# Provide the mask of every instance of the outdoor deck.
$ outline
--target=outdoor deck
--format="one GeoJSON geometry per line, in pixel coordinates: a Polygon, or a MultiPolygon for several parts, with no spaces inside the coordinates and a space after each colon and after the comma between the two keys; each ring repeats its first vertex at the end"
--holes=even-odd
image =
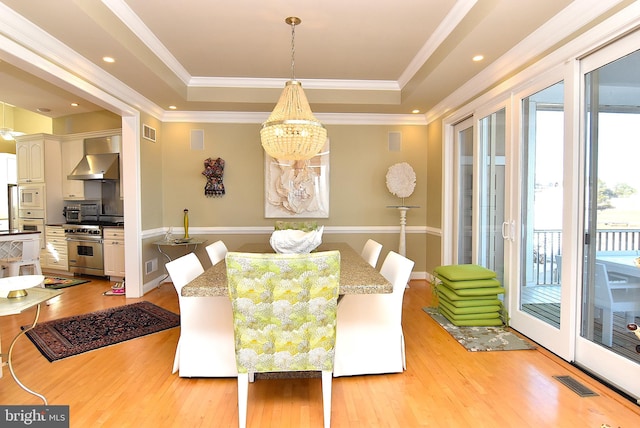
{"type": "MultiPolygon", "coordinates": [[[[558,328],[560,325],[560,291],[561,287],[558,285],[545,285],[543,286],[530,286],[522,288],[522,310],[558,328]]],[[[640,342],[635,335],[626,328],[626,321],[623,313],[614,313],[613,347],[609,347],[601,343],[602,333],[602,324],[600,319],[596,318],[594,322],[594,342],[608,348],[612,351],[633,361],[640,363],[640,354],[636,352],[636,347],[640,342]]],[[[640,324],[640,317],[635,318],[636,323],[640,324]]]]}

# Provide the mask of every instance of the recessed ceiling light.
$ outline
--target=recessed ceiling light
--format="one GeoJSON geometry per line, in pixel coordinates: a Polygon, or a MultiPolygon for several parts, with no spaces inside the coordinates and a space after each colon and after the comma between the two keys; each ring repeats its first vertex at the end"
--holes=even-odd
{"type": "Polygon", "coordinates": [[[49,108],[39,107],[41,108],[37,108],[37,111],[41,113],[47,113],[51,111],[49,108]]]}
{"type": "Polygon", "coordinates": [[[104,62],[110,63],[114,63],[115,61],[115,59],[111,57],[107,56],[106,56],[102,58],[104,62]]]}
{"type": "Polygon", "coordinates": [[[419,109],[415,109],[411,111],[413,112],[412,113],[416,114],[421,112],[420,111],[419,109]]]}
{"type": "Polygon", "coordinates": [[[480,61],[484,59],[484,56],[482,55],[476,55],[471,59],[476,62],[480,61]]]}
{"type": "Polygon", "coordinates": [[[170,105],[169,108],[170,109],[174,110],[178,108],[174,105],[170,105]]]}
{"type": "Polygon", "coordinates": [[[79,105],[79,104],[74,102],[70,104],[72,105],[70,106],[74,107],[78,107],[79,105]]]}

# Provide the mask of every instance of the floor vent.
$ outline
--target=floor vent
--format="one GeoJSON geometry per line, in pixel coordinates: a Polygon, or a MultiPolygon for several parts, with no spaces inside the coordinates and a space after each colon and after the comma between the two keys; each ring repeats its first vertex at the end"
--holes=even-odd
{"type": "Polygon", "coordinates": [[[584,397],[598,396],[598,394],[591,390],[587,387],[572,377],[570,376],[552,376],[557,380],[579,395],[579,396],[584,397]]]}

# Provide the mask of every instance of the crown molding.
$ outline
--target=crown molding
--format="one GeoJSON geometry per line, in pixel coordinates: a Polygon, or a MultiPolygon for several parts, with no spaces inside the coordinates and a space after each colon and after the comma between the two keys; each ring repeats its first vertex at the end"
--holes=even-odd
{"type": "MultiPolygon", "coordinates": [[[[426,121],[429,123],[448,114],[466,103],[472,98],[493,86],[513,70],[517,69],[538,56],[558,42],[594,20],[618,4],[622,0],[583,0],[572,3],[513,48],[426,113],[426,121]]],[[[541,60],[547,68],[555,66],[557,61],[564,61],[575,52],[577,43],[582,46],[593,45],[598,40],[603,40],[613,27],[619,27],[623,19],[630,20],[637,15],[638,1],[629,6],[541,60]],[[551,57],[555,60],[553,64],[549,63],[551,57]]],[[[524,75],[535,77],[525,70],[524,74],[520,72],[516,78],[522,80],[524,75]]],[[[495,94],[495,89],[490,92],[495,94]]]]}
{"type": "Polygon", "coordinates": [[[158,116],[164,111],[158,106],[76,52],[5,5],[0,2],[0,26],[4,37],[0,37],[0,49],[11,54],[13,60],[21,63],[24,69],[48,81],[55,82],[66,90],[88,99],[92,102],[112,111],[114,107],[119,109],[119,114],[132,113],[132,108],[158,116]],[[73,73],[68,70],[67,64],[73,64],[73,73]]]}
{"type": "MultiPolygon", "coordinates": [[[[160,120],[169,123],[213,123],[260,124],[266,121],[270,113],[266,112],[221,112],[211,111],[207,112],[201,111],[165,111],[160,120]]],[[[410,125],[427,126],[426,117],[423,115],[367,114],[351,113],[315,113],[314,116],[321,122],[326,125],[410,125]]]]}
{"type": "Polygon", "coordinates": [[[477,0],[458,0],[451,10],[418,52],[401,75],[398,81],[398,85],[403,88],[413,77],[426,62],[433,53],[453,31],[469,12],[477,2],[477,0]]]}
{"type": "Polygon", "coordinates": [[[155,54],[166,67],[172,71],[186,87],[189,83],[191,76],[188,72],[138,16],[126,3],[124,0],[102,0],[102,3],[126,26],[155,54]]]}

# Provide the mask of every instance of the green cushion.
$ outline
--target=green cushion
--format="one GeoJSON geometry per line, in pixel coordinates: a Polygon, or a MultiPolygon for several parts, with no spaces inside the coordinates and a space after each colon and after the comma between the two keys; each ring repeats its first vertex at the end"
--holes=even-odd
{"type": "Polygon", "coordinates": [[[502,326],[503,324],[500,318],[493,319],[479,320],[454,320],[450,319],[443,314],[453,325],[460,327],[479,327],[498,326],[502,326]]]}
{"type": "Polygon", "coordinates": [[[501,306],[502,302],[498,299],[482,299],[460,300],[451,300],[443,293],[438,292],[438,299],[446,301],[449,304],[455,307],[462,308],[466,307],[485,306],[494,306],[496,305],[501,306]]]}
{"type": "Polygon", "coordinates": [[[449,265],[436,267],[434,270],[438,275],[453,281],[458,281],[482,279],[490,279],[496,277],[496,273],[488,269],[478,265],[472,264],[461,264],[457,265],[449,265]]]}
{"type": "Polygon", "coordinates": [[[449,288],[443,284],[437,284],[436,287],[437,292],[442,294],[446,296],[449,300],[454,301],[463,301],[461,302],[469,301],[473,301],[489,299],[498,299],[498,293],[490,294],[475,296],[463,296],[457,293],[456,291],[449,288]]]}
{"type": "Polygon", "coordinates": [[[449,312],[458,319],[475,318],[494,318],[499,316],[500,307],[499,305],[470,307],[459,308],[454,306],[443,300],[439,300],[439,307],[449,312]]]}
{"type": "Polygon", "coordinates": [[[318,225],[317,221],[305,221],[301,222],[291,221],[276,221],[274,228],[276,230],[301,230],[307,232],[314,231],[318,229],[318,225]]]}
{"type": "MultiPolygon", "coordinates": [[[[452,290],[457,294],[461,296],[486,296],[499,294],[503,294],[506,290],[502,287],[487,287],[485,288],[476,288],[466,289],[452,290]]],[[[443,286],[447,286],[443,284],[443,286]]]]}
{"type": "Polygon", "coordinates": [[[502,321],[499,317],[495,318],[487,318],[483,319],[479,318],[473,319],[462,319],[441,308],[440,309],[440,313],[444,316],[453,324],[457,326],[499,326],[504,325],[502,321]]]}
{"type": "Polygon", "coordinates": [[[450,288],[455,290],[462,289],[473,288],[498,287],[502,285],[498,280],[494,278],[490,279],[466,280],[462,281],[452,281],[440,275],[437,275],[437,279],[438,278],[450,288]]]}

